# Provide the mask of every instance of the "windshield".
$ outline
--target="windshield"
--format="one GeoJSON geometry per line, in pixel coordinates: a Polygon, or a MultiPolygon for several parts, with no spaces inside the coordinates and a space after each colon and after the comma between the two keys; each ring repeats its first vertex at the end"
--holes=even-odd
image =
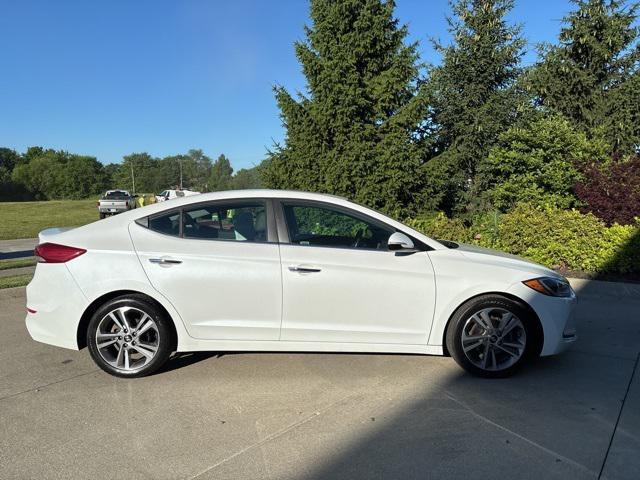
{"type": "Polygon", "coordinates": [[[459,244],[455,242],[448,240],[436,239],[436,241],[440,243],[446,247],[450,249],[454,249],[459,247],[459,244]]]}
{"type": "Polygon", "coordinates": [[[112,200],[125,199],[129,196],[127,192],[123,191],[109,191],[111,192],[106,192],[106,193],[103,198],[106,199],[112,200]]]}

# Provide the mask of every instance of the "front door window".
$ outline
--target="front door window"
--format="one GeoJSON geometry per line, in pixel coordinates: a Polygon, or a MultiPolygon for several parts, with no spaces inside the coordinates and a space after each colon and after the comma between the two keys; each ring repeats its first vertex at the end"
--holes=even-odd
{"type": "Polygon", "coordinates": [[[328,206],[324,206],[284,203],[283,208],[291,243],[299,245],[365,249],[386,250],[389,236],[394,232],[392,228],[377,222],[359,217],[328,206]]]}

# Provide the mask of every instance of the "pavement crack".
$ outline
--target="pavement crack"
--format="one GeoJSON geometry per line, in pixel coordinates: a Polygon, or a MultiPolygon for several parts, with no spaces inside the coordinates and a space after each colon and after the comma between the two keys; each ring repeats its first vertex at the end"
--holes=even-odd
{"type": "Polygon", "coordinates": [[[618,414],[609,442],[598,476],[598,480],[600,480],[602,477],[609,453],[611,449],[613,442],[626,402],[633,380],[635,376],[638,365],[640,361],[640,351],[636,358],[622,402],[618,414]]]}
{"type": "Polygon", "coordinates": [[[478,413],[471,407],[448,392],[445,391],[445,394],[448,398],[462,407],[470,414],[480,420],[500,430],[505,432],[538,449],[560,460],[577,468],[582,471],[595,477],[596,473],[587,467],[550,449],[513,431],[508,428],[501,425],[478,413]]]}
{"type": "Polygon", "coordinates": [[[186,478],[188,480],[193,480],[228,462],[229,461],[255,448],[260,447],[269,442],[315,419],[343,401],[353,396],[353,394],[349,394],[314,412],[310,415],[279,430],[269,435],[263,439],[248,446],[220,460],[214,464],[199,472],[194,475],[186,478]]]}
{"type": "Polygon", "coordinates": [[[39,385],[26,390],[4,396],[5,397],[0,397],[0,401],[12,398],[26,393],[31,392],[48,387],[54,385],[58,384],[97,372],[100,370],[96,369],[88,372],[83,373],[70,377],[53,382],[48,383],[43,385],[39,385]]]}

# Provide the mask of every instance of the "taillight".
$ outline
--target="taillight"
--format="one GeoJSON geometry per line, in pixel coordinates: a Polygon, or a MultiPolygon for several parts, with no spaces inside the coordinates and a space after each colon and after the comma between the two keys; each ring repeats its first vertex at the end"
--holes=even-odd
{"type": "Polygon", "coordinates": [[[77,257],[85,253],[85,249],[50,243],[39,244],[35,249],[34,254],[38,263],[64,263],[77,257]]]}

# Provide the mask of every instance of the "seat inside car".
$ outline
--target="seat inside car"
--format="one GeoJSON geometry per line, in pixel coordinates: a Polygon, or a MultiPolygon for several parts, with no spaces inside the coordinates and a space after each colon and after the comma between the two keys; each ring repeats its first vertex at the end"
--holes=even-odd
{"type": "Polygon", "coordinates": [[[233,217],[233,222],[234,230],[236,233],[236,239],[241,240],[254,241],[256,238],[256,230],[254,226],[254,221],[253,216],[251,212],[244,211],[233,217]],[[240,235],[241,237],[237,236],[240,235]]]}
{"type": "Polygon", "coordinates": [[[255,241],[267,241],[266,234],[267,227],[266,222],[266,212],[263,210],[256,212],[255,221],[255,241]]]}

